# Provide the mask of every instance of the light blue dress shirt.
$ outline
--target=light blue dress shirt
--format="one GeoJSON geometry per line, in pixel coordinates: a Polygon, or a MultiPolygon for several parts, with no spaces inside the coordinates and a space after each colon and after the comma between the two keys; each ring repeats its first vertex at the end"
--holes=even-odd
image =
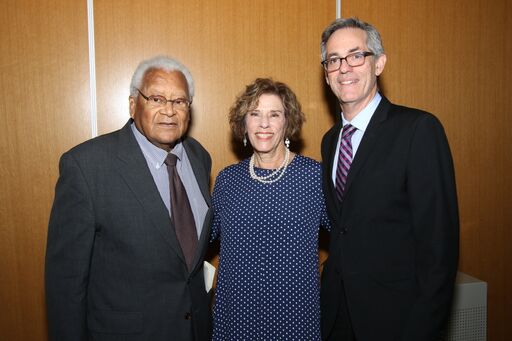
{"type": "MultiPolygon", "coordinates": [[[[170,152],[178,157],[176,168],[187,193],[194,217],[198,239],[201,234],[202,227],[208,208],[195,177],[192,167],[182,143],[178,142],[170,152]]],[[[164,163],[168,153],[164,150],[151,143],[144,135],[139,132],[134,123],[132,123],[131,127],[135,137],[142,151],[161,197],[171,216],[171,207],[169,187],[169,178],[166,165],[164,163]]]]}

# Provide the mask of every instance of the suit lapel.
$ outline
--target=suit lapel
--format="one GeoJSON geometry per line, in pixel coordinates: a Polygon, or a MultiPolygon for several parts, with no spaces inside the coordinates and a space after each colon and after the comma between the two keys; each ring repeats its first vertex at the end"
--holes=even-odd
{"type": "Polygon", "coordinates": [[[119,169],[119,173],[133,193],[134,197],[138,200],[141,205],[146,212],[153,226],[162,236],[180,258],[185,262],[181,249],[170,221],[169,213],[161,198],[152,176],[147,166],[147,162],[143,155],[130,127],[131,119],[120,132],[119,148],[118,159],[115,161],[119,169]]]}
{"type": "Polygon", "coordinates": [[[350,195],[350,189],[352,184],[355,180],[363,167],[368,157],[371,153],[374,145],[378,138],[381,124],[387,117],[390,107],[390,102],[383,96],[378,106],[370,121],[359,146],[350,168],[347,180],[345,191],[344,200],[348,199],[350,195]]]}

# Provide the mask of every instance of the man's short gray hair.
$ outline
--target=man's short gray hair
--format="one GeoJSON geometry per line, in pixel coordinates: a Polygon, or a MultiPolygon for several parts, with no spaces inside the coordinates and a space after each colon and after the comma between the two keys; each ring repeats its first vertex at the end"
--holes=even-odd
{"type": "Polygon", "coordinates": [[[130,88],[130,96],[136,98],[138,95],[138,90],[142,85],[144,77],[149,70],[162,70],[167,72],[176,71],[181,72],[185,77],[187,82],[190,99],[192,101],[194,94],[194,82],[190,71],[181,63],[175,59],[167,56],[157,56],[150,59],[142,61],[137,67],[132,77],[130,88]]]}
{"type": "Polygon", "coordinates": [[[375,27],[367,23],[356,18],[352,17],[353,18],[339,18],[334,21],[324,30],[322,34],[321,45],[321,61],[325,60],[327,57],[326,45],[331,35],[335,32],[340,29],[349,28],[357,28],[362,30],[367,33],[367,39],[366,43],[368,48],[370,52],[374,53],[375,57],[379,57],[380,55],[384,54],[384,49],[382,43],[381,37],[379,33],[375,27]]]}

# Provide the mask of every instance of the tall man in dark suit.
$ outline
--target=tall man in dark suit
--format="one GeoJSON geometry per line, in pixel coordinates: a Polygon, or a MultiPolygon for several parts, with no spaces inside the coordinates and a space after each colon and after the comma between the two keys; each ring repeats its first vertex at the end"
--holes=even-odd
{"type": "Polygon", "coordinates": [[[209,341],[210,329],[209,296],[204,288],[203,259],[208,240],[211,217],[209,187],[211,160],[206,150],[195,140],[185,135],[190,121],[190,106],[194,93],[193,80],[187,68],[175,60],[165,57],[157,57],[140,63],[132,78],[129,101],[131,119],[122,129],[87,141],[65,153],[60,160],[60,173],[49,225],[46,259],[46,296],[50,339],[62,341],[97,340],[178,340],[209,341]],[[175,173],[170,167],[177,171],[184,197],[172,202],[171,183],[168,173],[175,173]],[[172,209],[183,204],[187,207],[189,223],[178,223],[184,217],[172,209]],[[177,160],[175,166],[170,164],[169,159],[177,160]],[[182,235],[189,236],[188,241],[183,241],[182,235]]]}
{"type": "Polygon", "coordinates": [[[326,80],[339,102],[342,111],[340,119],[324,136],[321,147],[324,170],[324,186],[329,214],[333,225],[330,238],[329,257],[323,269],[321,293],[322,325],[322,337],[327,340],[387,341],[396,340],[408,341],[437,340],[449,312],[458,260],[458,238],[459,224],[453,164],[446,136],[440,122],[432,115],[426,112],[393,104],[378,92],[377,78],[383,71],[386,60],[379,33],[374,27],[357,19],[337,19],[323,31],[321,49],[326,80]]]}

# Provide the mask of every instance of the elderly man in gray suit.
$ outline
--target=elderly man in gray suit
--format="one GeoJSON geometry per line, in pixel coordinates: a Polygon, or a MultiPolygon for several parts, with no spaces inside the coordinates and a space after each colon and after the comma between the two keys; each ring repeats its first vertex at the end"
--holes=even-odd
{"type": "Polygon", "coordinates": [[[157,57],[140,63],[132,78],[129,101],[131,119],[120,130],[89,140],[64,153],[60,161],[60,176],[58,180],[49,225],[45,271],[48,320],[50,340],[192,340],[197,341],[208,340],[210,336],[210,323],[209,296],[205,289],[203,269],[203,260],[207,245],[211,218],[209,187],[211,160],[207,151],[194,139],[186,136],[190,118],[190,106],[194,93],[193,79],[188,69],[176,60],[166,57],[157,57]]]}

